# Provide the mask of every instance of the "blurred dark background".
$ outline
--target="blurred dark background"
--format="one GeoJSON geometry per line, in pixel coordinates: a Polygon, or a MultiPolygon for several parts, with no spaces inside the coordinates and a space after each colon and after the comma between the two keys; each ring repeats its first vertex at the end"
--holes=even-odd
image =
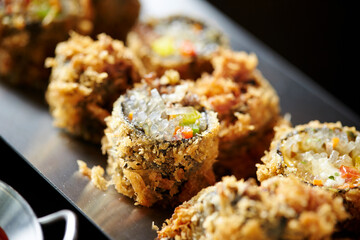
{"type": "Polygon", "coordinates": [[[358,85],[359,77],[357,70],[359,61],[357,57],[359,38],[356,33],[359,29],[359,17],[355,14],[359,8],[355,6],[356,1],[326,0],[304,0],[300,1],[288,0],[255,0],[249,1],[207,0],[212,4],[252,34],[303,72],[354,111],[360,116],[360,93],[358,85]]]}

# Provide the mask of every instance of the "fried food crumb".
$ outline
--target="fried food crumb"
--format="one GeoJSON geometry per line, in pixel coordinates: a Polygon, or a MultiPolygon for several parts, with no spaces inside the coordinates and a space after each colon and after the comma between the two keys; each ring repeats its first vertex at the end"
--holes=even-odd
{"type": "Polygon", "coordinates": [[[105,172],[103,168],[100,166],[94,166],[90,169],[85,162],[81,160],[77,160],[78,165],[79,169],[79,172],[83,175],[91,179],[91,182],[98,188],[102,190],[107,190],[108,186],[108,181],[103,177],[105,172]]]}

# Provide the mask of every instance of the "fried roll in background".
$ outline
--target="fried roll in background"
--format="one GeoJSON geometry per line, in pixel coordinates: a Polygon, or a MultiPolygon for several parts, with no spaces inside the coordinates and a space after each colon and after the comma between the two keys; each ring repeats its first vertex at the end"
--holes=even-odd
{"type": "Polygon", "coordinates": [[[228,47],[228,40],[221,32],[203,22],[196,19],[181,15],[176,15],[163,18],[149,20],[145,22],[139,22],[128,35],[127,44],[142,61],[148,72],[155,71],[160,77],[167,69],[173,69],[178,71],[182,79],[195,79],[201,76],[202,72],[212,72],[213,69],[210,61],[214,53],[221,47],[228,47]]]}
{"type": "Polygon", "coordinates": [[[261,75],[260,71],[256,69],[258,60],[255,54],[248,54],[244,52],[237,52],[229,50],[222,50],[213,58],[212,63],[215,71],[211,74],[205,74],[195,82],[194,92],[203,98],[204,104],[210,109],[218,113],[220,125],[220,130],[219,134],[220,140],[219,160],[216,164],[215,170],[220,180],[223,175],[230,175],[234,174],[238,179],[252,177],[256,177],[256,169],[255,164],[259,162],[265,151],[268,147],[274,134],[273,127],[280,124],[288,124],[280,114],[279,99],[277,93],[266,79],[261,75]]]}
{"type": "Polygon", "coordinates": [[[83,36],[73,33],[68,41],[62,42],[56,47],[56,57],[47,59],[46,65],[52,69],[49,85],[46,92],[46,99],[49,105],[50,111],[54,119],[54,125],[65,130],[71,134],[92,142],[99,143],[104,133],[105,125],[104,118],[111,114],[113,104],[116,99],[136,82],[140,81],[143,70],[141,63],[123,44],[121,41],[115,40],[104,34],[99,35],[98,40],[94,40],[87,36],[83,36]]]}
{"type": "Polygon", "coordinates": [[[29,86],[40,89],[45,89],[47,85],[50,71],[44,67],[44,62],[47,57],[54,55],[54,50],[57,43],[67,39],[69,30],[74,30],[86,35],[91,32],[91,23],[89,19],[92,13],[90,2],[86,0],[82,1],[72,0],[57,0],[53,1],[45,0],[32,0],[28,1],[22,0],[16,0],[12,1],[6,0],[0,2],[0,78],[17,85],[24,86],[29,86]]]}
{"type": "Polygon", "coordinates": [[[57,44],[69,38],[69,31],[74,31],[84,35],[90,35],[95,38],[99,33],[106,33],[118,39],[125,40],[127,33],[137,20],[140,10],[140,3],[136,0],[22,0],[4,0],[0,2],[0,78],[17,86],[28,87],[34,89],[45,90],[49,80],[50,70],[44,67],[45,58],[54,56],[55,49],[57,44]]]}
{"type": "Polygon", "coordinates": [[[263,164],[258,164],[257,177],[261,181],[276,175],[295,176],[306,183],[326,189],[335,194],[343,197],[346,208],[350,213],[353,219],[345,228],[348,228],[352,231],[359,231],[357,228],[360,218],[360,133],[353,127],[342,126],[341,122],[333,123],[321,123],[318,121],[312,121],[306,124],[295,126],[294,128],[282,126],[276,129],[276,135],[269,150],[262,159],[263,164]]]}
{"type": "Polygon", "coordinates": [[[205,110],[198,101],[198,97],[188,90],[193,87],[193,82],[187,81],[181,81],[177,71],[168,71],[159,79],[153,79],[148,83],[144,83],[130,90],[115,102],[112,115],[106,118],[107,127],[102,143],[103,152],[108,154],[108,162],[107,173],[112,177],[111,181],[118,192],[135,199],[137,203],[146,206],[150,206],[156,203],[163,205],[176,205],[190,198],[203,188],[215,182],[212,166],[218,154],[218,139],[219,123],[214,112],[205,110]]]}
{"type": "Polygon", "coordinates": [[[321,189],[313,188],[301,182],[295,178],[274,177],[263,182],[259,188],[254,179],[236,181],[235,177],[224,177],[222,181],[201,191],[194,197],[176,208],[172,217],[163,224],[162,229],[158,231],[158,239],[164,240],[173,239],[325,239],[329,238],[336,229],[336,224],[346,219],[348,215],[345,210],[340,197],[334,198],[332,194],[321,189]]]}

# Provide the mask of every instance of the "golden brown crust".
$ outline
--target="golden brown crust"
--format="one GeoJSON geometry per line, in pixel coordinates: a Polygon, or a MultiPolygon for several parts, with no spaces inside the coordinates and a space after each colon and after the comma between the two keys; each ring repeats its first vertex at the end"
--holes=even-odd
{"type": "MultiPolygon", "coordinates": [[[[107,173],[112,178],[111,182],[117,191],[127,196],[135,199],[137,203],[146,206],[152,206],[153,204],[166,205],[177,205],[182,202],[189,199],[193,196],[201,189],[215,182],[212,166],[218,154],[218,138],[219,124],[215,113],[211,111],[206,111],[207,128],[202,132],[188,139],[178,140],[157,140],[152,138],[136,127],[130,122],[127,116],[124,112],[124,107],[126,103],[126,96],[122,95],[114,104],[114,108],[111,115],[105,119],[107,126],[105,130],[105,135],[102,141],[102,147],[103,153],[108,155],[108,162],[107,173]]],[[[146,88],[150,91],[158,81],[153,80],[151,85],[145,83],[139,84],[133,91],[146,88]]],[[[183,87],[190,88],[188,84],[192,84],[192,82],[181,82],[183,87]]],[[[180,104],[184,99],[178,99],[180,104]]],[[[183,98],[188,96],[185,92],[183,98]]],[[[165,86],[166,89],[171,86],[165,86]]],[[[158,89],[160,93],[163,90],[158,89]]]]}
{"type": "Polygon", "coordinates": [[[215,182],[212,166],[218,154],[218,140],[217,136],[219,127],[215,112],[207,112],[208,128],[202,133],[184,141],[160,141],[152,139],[136,128],[131,124],[123,114],[122,105],[125,98],[122,95],[115,103],[112,115],[106,118],[107,127],[102,143],[103,153],[107,153],[108,157],[108,165],[107,172],[112,177],[112,181],[117,191],[136,200],[139,205],[150,206],[156,203],[167,205],[176,205],[183,201],[187,200],[194,195],[202,188],[214,183],[215,182]]]}
{"type": "Polygon", "coordinates": [[[293,178],[276,177],[263,182],[259,188],[253,179],[236,181],[235,177],[225,177],[222,181],[201,191],[195,197],[176,208],[172,218],[166,222],[158,233],[158,239],[277,239],[329,239],[338,221],[343,221],[347,216],[341,198],[333,198],[332,194],[320,189],[311,187],[293,178]]]}
{"type": "MultiPolygon", "coordinates": [[[[269,147],[272,140],[274,136],[274,132],[273,128],[269,125],[263,129],[259,129],[256,133],[251,134],[246,138],[242,139],[242,141],[225,142],[221,143],[222,145],[221,149],[226,149],[226,151],[222,151],[219,158],[219,161],[215,163],[214,168],[217,179],[220,180],[222,176],[233,175],[237,177],[238,179],[243,178],[247,179],[251,177],[256,179],[256,173],[257,169],[256,164],[261,163],[261,157],[263,157],[264,153],[269,147]]],[[[275,127],[283,125],[290,125],[290,123],[287,119],[283,118],[279,118],[278,121],[274,122],[273,125],[275,127]]]]}
{"type": "Polygon", "coordinates": [[[255,163],[259,162],[260,158],[268,147],[273,134],[273,127],[277,124],[290,124],[280,116],[279,99],[276,92],[270,84],[256,68],[258,61],[255,54],[248,54],[244,52],[236,52],[229,50],[221,50],[212,61],[215,71],[211,74],[205,74],[195,82],[194,92],[203,97],[204,104],[209,108],[217,112],[220,123],[220,130],[219,134],[220,140],[220,148],[219,161],[216,166],[217,172],[220,177],[226,174],[233,174],[238,178],[242,178],[255,177],[255,163]]]}
{"type": "Polygon", "coordinates": [[[56,57],[47,59],[46,66],[52,68],[52,72],[49,85],[46,94],[46,99],[50,107],[51,114],[54,118],[54,125],[60,128],[64,128],[67,132],[93,142],[99,143],[102,136],[105,125],[104,118],[110,115],[113,103],[127,88],[131,87],[133,83],[139,81],[143,71],[141,63],[137,59],[128,49],[124,47],[123,43],[104,34],[98,35],[98,40],[95,41],[90,38],[73,33],[68,41],[58,44],[56,51],[56,57]]]}
{"type": "Polygon", "coordinates": [[[104,177],[104,173],[105,173],[103,168],[99,166],[93,166],[91,169],[87,167],[87,165],[84,161],[80,160],[77,160],[77,163],[79,168],[79,172],[83,175],[89,178],[96,187],[102,190],[106,190],[108,186],[108,182],[104,177]]]}

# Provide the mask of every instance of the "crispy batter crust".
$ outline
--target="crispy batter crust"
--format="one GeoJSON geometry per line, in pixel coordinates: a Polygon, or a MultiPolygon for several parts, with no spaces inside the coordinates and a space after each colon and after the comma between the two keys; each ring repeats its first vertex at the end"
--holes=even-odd
{"type": "Polygon", "coordinates": [[[127,88],[131,87],[133,83],[139,81],[143,70],[140,62],[119,40],[114,40],[110,37],[104,34],[98,35],[98,40],[94,41],[89,37],[81,36],[72,32],[71,37],[68,41],[58,44],[55,58],[48,58],[45,65],[52,68],[50,82],[46,94],[46,99],[50,107],[51,114],[54,118],[54,125],[65,130],[73,135],[81,137],[92,142],[99,143],[105,128],[104,118],[110,115],[113,103],[127,88]]]}
{"type": "Polygon", "coordinates": [[[102,190],[106,190],[108,187],[108,182],[104,177],[104,169],[100,166],[93,166],[91,169],[87,167],[87,165],[84,161],[80,160],[77,160],[77,163],[79,168],[79,172],[83,175],[91,179],[92,183],[98,188],[102,190]]]}
{"type": "Polygon", "coordinates": [[[347,218],[346,212],[342,204],[341,198],[335,198],[328,192],[318,188],[313,188],[294,178],[275,177],[263,182],[259,188],[253,179],[236,181],[235,177],[224,177],[222,181],[201,191],[198,195],[176,208],[172,218],[166,221],[158,234],[158,239],[266,239],[328,239],[335,230],[336,223],[347,218]]]}
{"type": "Polygon", "coordinates": [[[106,118],[107,127],[102,143],[103,153],[107,153],[108,157],[108,164],[107,173],[112,176],[112,182],[118,192],[135,199],[137,203],[146,206],[150,206],[156,203],[164,205],[176,205],[184,201],[189,199],[201,189],[215,182],[212,166],[218,154],[218,136],[219,126],[218,121],[214,112],[207,111],[207,129],[200,134],[195,136],[190,139],[178,141],[159,141],[152,139],[136,128],[131,124],[123,114],[122,105],[125,98],[122,95],[115,103],[112,115],[106,118]]]}
{"type": "Polygon", "coordinates": [[[216,168],[218,177],[228,174],[233,174],[238,178],[242,178],[255,177],[256,170],[255,165],[268,147],[273,136],[273,127],[277,125],[290,123],[280,116],[279,99],[276,92],[270,84],[256,68],[258,63],[256,55],[243,52],[236,52],[229,50],[222,50],[213,58],[212,63],[215,71],[211,74],[205,74],[195,82],[194,92],[203,97],[204,104],[209,108],[217,112],[220,123],[220,148],[219,161],[216,168]]]}
{"type": "MultiPolygon", "coordinates": [[[[171,19],[184,18],[189,21],[198,22],[200,23],[200,21],[183,16],[174,15],[163,19],[151,19],[146,22],[141,22],[137,23],[132,31],[127,35],[127,44],[132,51],[141,59],[145,67],[148,72],[156,72],[159,76],[163,75],[166,70],[173,69],[179,72],[182,79],[190,79],[194,80],[201,76],[202,72],[212,72],[213,68],[211,61],[213,54],[206,56],[188,57],[184,57],[180,60],[165,59],[152,52],[149,42],[154,38],[153,28],[161,21],[171,21],[171,19]]],[[[222,47],[228,48],[228,41],[225,36],[221,36],[219,44],[222,47]]],[[[202,26],[205,23],[201,23],[202,26]]]]}
{"type": "MultiPolygon", "coordinates": [[[[257,176],[259,181],[263,181],[274,176],[278,175],[282,175],[286,176],[293,175],[290,171],[287,171],[287,167],[282,158],[277,152],[280,142],[289,134],[303,131],[305,129],[315,129],[319,128],[340,129],[345,132],[357,132],[355,128],[353,127],[342,126],[341,122],[331,123],[321,123],[317,121],[312,121],[306,124],[300,125],[294,126],[296,127],[283,126],[275,128],[276,133],[269,150],[264,155],[261,160],[264,164],[257,164],[257,176]]],[[[344,203],[348,211],[351,215],[353,219],[352,221],[346,222],[344,228],[349,229],[352,231],[359,231],[356,226],[360,221],[360,190],[358,187],[351,189],[340,189],[327,188],[323,187],[336,195],[340,196],[344,199],[344,203]]]]}

